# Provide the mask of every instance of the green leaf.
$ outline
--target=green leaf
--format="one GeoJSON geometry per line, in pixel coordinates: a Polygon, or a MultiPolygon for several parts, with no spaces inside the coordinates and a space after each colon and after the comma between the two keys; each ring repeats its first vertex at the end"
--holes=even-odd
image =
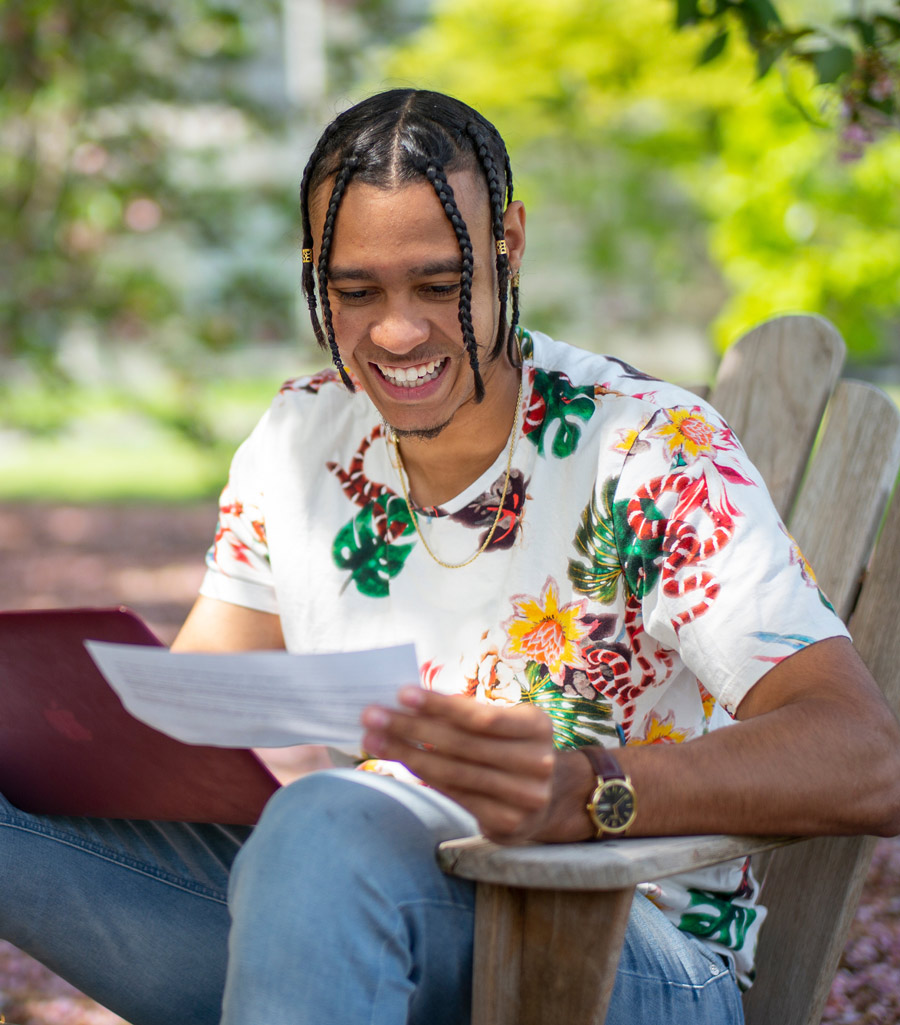
{"type": "MultiPolygon", "coordinates": [[[[332,554],[336,566],[350,572],[350,577],[361,594],[375,598],[387,597],[390,589],[390,580],[399,574],[414,545],[389,541],[378,534],[373,525],[373,505],[369,504],[338,532],[333,545],[332,554]]],[[[389,516],[389,522],[396,519],[404,523],[403,536],[414,533],[414,527],[403,502],[404,508],[398,515],[389,516]]]]}
{"type": "MultiPolygon", "coordinates": [[[[523,701],[534,704],[547,713],[553,723],[554,741],[556,748],[574,748],[585,745],[601,743],[602,736],[616,736],[615,726],[612,720],[612,706],[608,699],[598,693],[596,699],[566,696],[558,686],[548,679],[536,685],[529,678],[530,690],[523,693],[523,701]]],[[[526,677],[530,676],[526,668],[526,677]]]]}
{"type": "Polygon", "coordinates": [[[566,376],[559,372],[538,370],[535,375],[534,389],[544,400],[545,408],[541,425],[527,435],[540,454],[544,455],[544,442],[555,424],[557,425],[551,445],[551,452],[558,458],[566,458],[576,450],[581,436],[581,429],[577,421],[589,421],[595,411],[593,388],[573,386],[566,376]]]}
{"type": "Polygon", "coordinates": [[[842,75],[852,70],[854,63],[854,54],[852,48],[837,44],[828,49],[812,54],[812,60],[820,83],[824,84],[836,82],[842,75]]]}
{"type": "Polygon", "coordinates": [[[885,26],[889,31],[889,40],[894,41],[900,40],[900,19],[883,14],[879,14],[874,17],[874,23],[885,26]]]}
{"type": "MultiPolygon", "coordinates": [[[[664,537],[650,538],[639,538],[629,524],[627,519],[628,501],[624,500],[613,505],[613,520],[618,541],[618,549],[628,589],[638,598],[642,598],[652,590],[656,583],[665,554],[663,547],[664,537]]],[[[642,499],[640,504],[645,518],[649,520],[664,520],[665,516],[650,499],[642,499]]]]}
{"type": "Polygon", "coordinates": [[[699,5],[699,0],[676,0],[676,27],[682,28],[688,25],[696,23],[700,18],[699,5]]]}
{"type": "Polygon", "coordinates": [[[757,45],[757,77],[760,79],[764,77],[782,54],[787,50],[788,44],[784,42],[771,45],[761,43],[757,45]]]}
{"type": "Polygon", "coordinates": [[[729,30],[724,30],[716,35],[706,46],[701,53],[698,59],[698,66],[702,66],[710,62],[718,57],[723,53],[729,38],[729,30]]]}
{"type": "Polygon", "coordinates": [[[854,17],[851,18],[841,19],[840,24],[853,28],[859,37],[861,42],[864,47],[874,47],[877,42],[874,22],[869,21],[864,18],[854,17]]]}
{"type": "Polygon", "coordinates": [[[738,950],[744,943],[749,929],[758,914],[755,909],[732,903],[727,894],[690,889],[690,907],[683,913],[678,927],[684,931],[705,938],[710,938],[725,946],[738,950]]]}
{"type": "Polygon", "coordinates": [[[781,26],[782,22],[780,15],[771,0],[744,0],[743,6],[744,6],[754,13],[756,22],[763,29],[781,26]]]}
{"type": "Polygon", "coordinates": [[[570,558],[568,565],[568,576],[576,591],[587,595],[604,604],[611,604],[615,599],[619,581],[623,571],[617,550],[611,504],[618,478],[611,478],[603,487],[602,510],[597,504],[596,491],[582,514],[581,521],[572,543],[577,551],[587,559],[586,563],[570,558]]]}

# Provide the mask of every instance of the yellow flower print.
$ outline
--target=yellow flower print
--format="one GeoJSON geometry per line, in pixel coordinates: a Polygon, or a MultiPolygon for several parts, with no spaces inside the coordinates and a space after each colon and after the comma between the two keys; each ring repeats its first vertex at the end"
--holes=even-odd
{"type": "Polygon", "coordinates": [[[789,531],[782,524],[778,524],[790,543],[789,555],[790,563],[799,566],[801,575],[805,583],[811,587],[818,587],[816,575],[812,567],[804,555],[797,542],[789,531]]]}
{"type": "Polygon", "coordinates": [[[669,743],[680,743],[687,739],[692,733],[692,729],[675,729],[674,712],[670,712],[661,719],[654,713],[650,713],[649,720],[645,720],[646,724],[643,736],[638,739],[633,739],[628,742],[634,745],[645,745],[669,743]]]}
{"type": "Polygon", "coordinates": [[[616,451],[626,453],[630,452],[638,438],[640,431],[637,429],[624,428],[617,430],[618,441],[612,447],[612,451],[616,451]]]}
{"type": "Polygon", "coordinates": [[[590,627],[581,621],[587,599],[567,604],[560,609],[558,587],[552,578],[548,576],[539,600],[523,594],[512,599],[516,614],[503,624],[509,635],[504,654],[508,657],[523,657],[527,660],[546,666],[553,681],[560,683],[565,666],[584,668],[579,642],[590,632],[590,627]]]}
{"type": "Polygon", "coordinates": [[[702,704],[704,719],[707,720],[711,717],[716,701],[714,697],[698,679],[698,687],[702,704]]]}
{"type": "Polygon", "coordinates": [[[670,456],[680,451],[685,457],[692,460],[702,453],[709,453],[713,448],[713,443],[716,433],[716,428],[706,420],[699,407],[693,407],[692,409],[680,408],[664,410],[669,422],[658,429],[655,433],[665,438],[670,456]]]}

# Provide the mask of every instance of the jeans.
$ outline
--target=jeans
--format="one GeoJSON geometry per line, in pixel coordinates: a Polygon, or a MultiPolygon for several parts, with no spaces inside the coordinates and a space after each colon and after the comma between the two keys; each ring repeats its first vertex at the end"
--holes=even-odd
{"type": "MultiPolygon", "coordinates": [[[[19,812],[0,798],[0,935],[135,1025],[170,1025],[174,1020],[200,1025],[402,1025],[464,1025],[469,1016],[474,900],[474,884],[442,874],[433,855],[437,842],[476,831],[473,819],[459,806],[432,791],[369,773],[336,770],[311,774],[275,794],[254,831],[241,827],[41,817],[19,812]]],[[[692,1025],[740,1025],[742,1018],[738,989],[726,964],[694,938],[679,932],[640,894],[635,899],[607,1021],[608,1025],[690,1021],[692,1025]]]]}

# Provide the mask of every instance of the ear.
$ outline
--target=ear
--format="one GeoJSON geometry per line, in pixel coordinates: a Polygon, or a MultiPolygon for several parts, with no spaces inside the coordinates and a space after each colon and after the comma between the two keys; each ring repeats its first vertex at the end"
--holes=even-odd
{"type": "Polygon", "coordinates": [[[525,254],[525,226],[526,216],[524,204],[520,200],[515,200],[508,205],[503,217],[505,237],[507,244],[510,270],[513,274],[520,269],[525,254]]]}

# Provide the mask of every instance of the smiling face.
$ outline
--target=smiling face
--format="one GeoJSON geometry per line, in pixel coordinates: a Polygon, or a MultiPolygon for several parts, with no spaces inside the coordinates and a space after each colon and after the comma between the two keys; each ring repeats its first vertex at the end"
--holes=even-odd
{"type": "MultiPolygon", "coordinates": [[[[336,341],[346,367],[352,371],[387,423],[402,435],[432,437],[452,423],[454,431],[486,421],[508,402],[511,381],[514,395],[518,376],[504,354],[492,361],[487,357],[496,336],[499,307],[496,282],[495,257],[486,187],[471,171],[461,171],[447,176],[472,242],[474,262],[471,313],[486,392],[484,402],[475,404],[474,380],[458,317],[461,259],[457,237],[430,183],[424,180],[387,189],[351,180],[341,202],[334,229],[328,271],[328,292],[336,341]]],[[[511,267],[518,268],[524,248],[524,211],[514,202],[505,215],[511,267]]],[[[331,183],[327,181],[312,197],[310,210],[314,239],[320,240],[331,183]]]]}

